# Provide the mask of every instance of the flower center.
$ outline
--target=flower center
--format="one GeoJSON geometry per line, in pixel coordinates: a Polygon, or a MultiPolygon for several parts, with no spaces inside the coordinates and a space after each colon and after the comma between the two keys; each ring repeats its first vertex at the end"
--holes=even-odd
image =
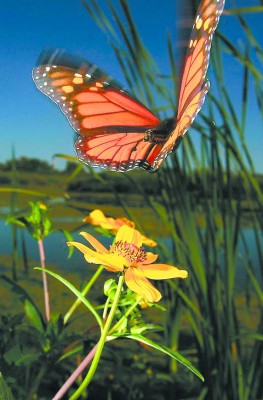
{"type": "Polygon", "coordinates": [[[133,244],[121,241],[117,241],[112,247],[111,245],[111,252],[112,252],[120,256],[122,256],[126,258],[131,264],[136,263],[142,262],[146,260],[146,253],[142,247],[138,247],[133,244]]]}

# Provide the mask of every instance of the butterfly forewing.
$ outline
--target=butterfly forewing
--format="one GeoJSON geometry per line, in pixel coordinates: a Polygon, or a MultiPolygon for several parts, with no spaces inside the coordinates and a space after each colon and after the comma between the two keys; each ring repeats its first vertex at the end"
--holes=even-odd
{"type": "Polygon", "coordinates": [[[91,74],[92,70],[91,63],[86,66],[82,65],[78,70],[65,66],[59,65],[41,65],[33,70],[33,79],[38,89],[53,100],[67,117],[74,130],[81,135],[90,134],[94,131],[115,131],[119,127],[140,127],[144,130],[149,127],[155,126],[159,123],[159,119],[150,112],[149,110],[123,91],[120,87],[114,86],[106,80],[103,72],[99,77],[97,71],[96,78],[91,74]]]}

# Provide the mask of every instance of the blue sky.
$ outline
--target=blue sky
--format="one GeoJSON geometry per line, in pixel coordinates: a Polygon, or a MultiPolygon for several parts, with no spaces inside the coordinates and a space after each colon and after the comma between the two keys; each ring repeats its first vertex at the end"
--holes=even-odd
{"type": "MultiPolygon", "coordinates": [[[[14,146],[17,158],[23,155],[51,161],[53,154],[58,153],[74,155],[72,129],[58,107],[36,89],[30,75],[42,48],[61,48],[90,60],[113,76],[123,84],[126,83],[108,40],[88,14],[79,0],[15,0],[11,2],[0,0],[1,19],[0,62],[1,77],[0,82],[0,104],[1,134],[0,163],[10,158],[12,145],[14,146]]],[[[168,29],[174,36],[176,19],[175,0],[130,0],[129,3],[143,41],[153,55],[162,72],[168,73],[168,58],[166,48],[166,38],[168,29]]],[[[257,111],[256,99],[250,95],[249,112],[246,136],[249,141],[249,147],[257,171],[263,172],[263,126],[257,111]]],[[[231,94],[238,109],[241,103],[240,80],[240,71],[237,64],[232,62],[229,56],[225,56],[224,73],[231,88],[231,94]]],[[[242,33],[235,17],[222,16],[219,27],[226,36],[241,48],[245,45],[242,33]]],[[[245,16],[257,40],[262,45],[262,14],[245,16]]],[[[260,0],[226,0],[226,8],[258,5],[260,0]]],[[[106,1],[100,0],[96,2],[104,9],[106,1]]],[[[259,66],[256,56],[252,56],[253,61],[259,66]]]]}

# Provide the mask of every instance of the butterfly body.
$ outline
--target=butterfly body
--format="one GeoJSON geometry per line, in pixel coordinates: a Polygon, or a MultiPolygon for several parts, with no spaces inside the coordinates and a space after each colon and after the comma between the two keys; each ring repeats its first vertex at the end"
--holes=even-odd
{"type": "Polygon", "coordinates": [[[205,77],[208,66],[210,49],[212,37],[224,5],[224,0],[202,0],[198,10],[189,43],[182,79],[176,118],[172,118],[162,121],[134,97],[125,91],[116,81],[90,62],[69,58],[60,52],[45,53],[40,65],[33,70],[33,79],[38,89],[58,105],[66,117],[78,136],[75,147],[78,158],[85,163],[95,167],[99,167],[114,171],[124,172],[138,167],[153,172],[159,168],[168,155],[176,148],[182,137],[188,129],[202,106],[207,92],[209,88],[209,84],[205,77]]]}
{"type": "Polygon", "coordinates": [[[148,142],[155,144],[164,144],[171,133],[174,130],[175,126],[175,120],[174,118],[170,118],[162,121],[155,127],[148,129],[145,131],[143,141],[148,142]]]}

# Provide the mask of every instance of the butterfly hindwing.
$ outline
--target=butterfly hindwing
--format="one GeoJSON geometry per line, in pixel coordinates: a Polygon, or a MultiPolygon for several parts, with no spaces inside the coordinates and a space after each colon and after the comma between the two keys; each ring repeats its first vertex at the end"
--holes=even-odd
{"type": "Polygon", "coordinates": [[[95,135],[91,137],[80,137],[75,145],[78,157],[82,161],[94,167],[99,167],[120,172],[131,170],[137,167],[148,170],[151,170],[155,159],[161,149],[161,145],[154,144],[143,140],[143,133],[139,132],[119,133],[121,132],[108,134],[95,135]]]}

